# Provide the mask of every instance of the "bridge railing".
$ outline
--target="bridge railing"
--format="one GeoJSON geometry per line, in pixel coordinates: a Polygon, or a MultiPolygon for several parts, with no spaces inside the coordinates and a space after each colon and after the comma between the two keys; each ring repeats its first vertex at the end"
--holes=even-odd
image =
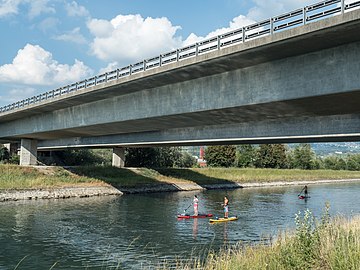
{"type": "Polygon", "coordinates": [[[45,100],[54,99],[67,94],[88,88],[124,77],[130,76],[144,71],[180,61],[203,54],[214,51],[264,36],[269,35],[328,17],[343,13],[349,10],[360,7],[360,1],[353,1],[349,3],[345,0],[327,0],[306,6],[278,16],[237,29],[219,35],[173,51],[161,54],[158,56],[124,67],[120,68],[65,86],[4,106],[0,108],[0,114],[10,111],[26,107],[41,102],[45,100]]]}

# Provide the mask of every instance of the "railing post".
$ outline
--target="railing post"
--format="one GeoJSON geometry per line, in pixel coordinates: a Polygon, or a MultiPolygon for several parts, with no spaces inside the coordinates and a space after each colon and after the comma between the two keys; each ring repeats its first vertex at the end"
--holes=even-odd
{"type": "Polygon", "coordinates": [[[307,24],[306,23],[307,17],[307,11],[306,13],[307,10],[306,5],[303,9],[303,25],[307,24]]]}
{"type": "Polygon", "coordinates": [[[143,71],[146,71],[146,60],[143,60],[143,71]]]}
{"type": "Polygon", "coordinates": [[[177,49],[176,52],[176,60],[178,63],[179,59],[179,49],[177,49]]]}
{"type": "Polygon", "coordinates": [[[273,18],[270,18],[270,34],[272,35],[274,31],[274,22],[273,18]]]}
{"type": "Polygon", "coordinates": [[[163,66],[162,65],[162,56],[160,53],[159,60],[159,67],[163,66]]]}
{"type": "Polygon", "coordinates": [[[221,37],[219,34],[217,37],[217,49],[220,50],[221,46],[221,37]]]}
{"type": "Polygon", "coordinates": [[[344,14],[345,6],[345,0],[341,0],[341,14],[344,14]]]}
{"type": "Polygon", "coordinates": [[[129,75],[132,75],[132,65],[129,65],[129,75]]]}
{"type": "Polygon", "coordinates": [[[116,72],[116,78],[119,79],[119,69],[117,69],[116,72]]]}
{"type": "Polygon", "coordinates": [[[242,30],[242,42],[244,43],[246,38],[246,34],[245,27],[243,27],[242,30]]]}
{"type": "Polygon", "coordinates": [[[195,55],[198,56],[199,49],[199,45],[197,42],[195,45],[195,55]]]}

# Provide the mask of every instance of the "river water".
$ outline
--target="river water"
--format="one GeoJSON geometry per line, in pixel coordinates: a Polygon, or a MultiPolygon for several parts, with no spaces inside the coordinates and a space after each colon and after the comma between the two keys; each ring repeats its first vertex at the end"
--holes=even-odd
{"type": "MultiPolygon", "coordinates": [[[[152,269],[165,261],[171,262],[185,260],[204,255],[209,249],[214,250],[240,242],[254,242],[274,236],[281,230],[294,228],[294,214],[309,208],[317,217],[321,216],[326,201],[330,203],[330,214],[349,216],[360,214],[359,196],[360,192],[360,183],[343,183],[339,184],[309,185],[310,198],[306,201],[297,199],[297,195],[302,187],[298,186],[270,188],[254,188],[231,190],[218,190],[199,192],[160,193],[75,199],[57,200],[47,200],[0,203],[0,269],[26,269],[152,269]],[[181,213],[190,205],[194,194],[197,194],[200,202],[200,212],[212,213],[219,216],[223,215],[221,204],[224,195],[228,195],[230,202],[230,215],[239,215],[239,221],[215,224],[209,224],[208,219],[177,220],[176,214],[181,213]]],[[[187,212],[192,212],[191,206],[187,212]]]]}

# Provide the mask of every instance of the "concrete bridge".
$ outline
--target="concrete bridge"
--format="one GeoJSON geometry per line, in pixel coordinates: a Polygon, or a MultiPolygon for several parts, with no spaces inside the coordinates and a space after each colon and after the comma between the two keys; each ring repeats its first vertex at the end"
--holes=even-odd
{"type": "Polygon", "coordinates": [[[360,1],[347,4],[342,0],[332,0],[322,2],[263,21],[202,42],[79,82],[0,108],[0,143],[21,142],[21,165],[35,164],[38,150],[109,147],[114,147],[113,166],[124,166],[124,147],[171,145],[196,145],[219,144],[307,142],[330,141],[352,141],[360,139],[360,9],[360,1]]]}

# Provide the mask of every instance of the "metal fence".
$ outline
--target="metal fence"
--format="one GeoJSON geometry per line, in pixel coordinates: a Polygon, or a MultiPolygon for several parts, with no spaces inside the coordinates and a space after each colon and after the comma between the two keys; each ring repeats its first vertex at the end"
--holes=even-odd
{"type": "Polygon", "coordinates": [[[338,14],[342,14],[348,10],[360,7],[360,1],[358,1],[346,4],[345,0],[327,0],[311,5],[253,24],[222,34],[170,52],[162,54],[158,56],[124,67],[77,82],[22,100],[6,106],[0,107],[0,114],[51,99],[94,86],[115,80],[154,68],[164,66],[171,63],[178,62],[191,57],[195,57],[209,52],[219,50],[235,44],[242,43],[260,37],[273,34],[282,31],[338,14]]]}

